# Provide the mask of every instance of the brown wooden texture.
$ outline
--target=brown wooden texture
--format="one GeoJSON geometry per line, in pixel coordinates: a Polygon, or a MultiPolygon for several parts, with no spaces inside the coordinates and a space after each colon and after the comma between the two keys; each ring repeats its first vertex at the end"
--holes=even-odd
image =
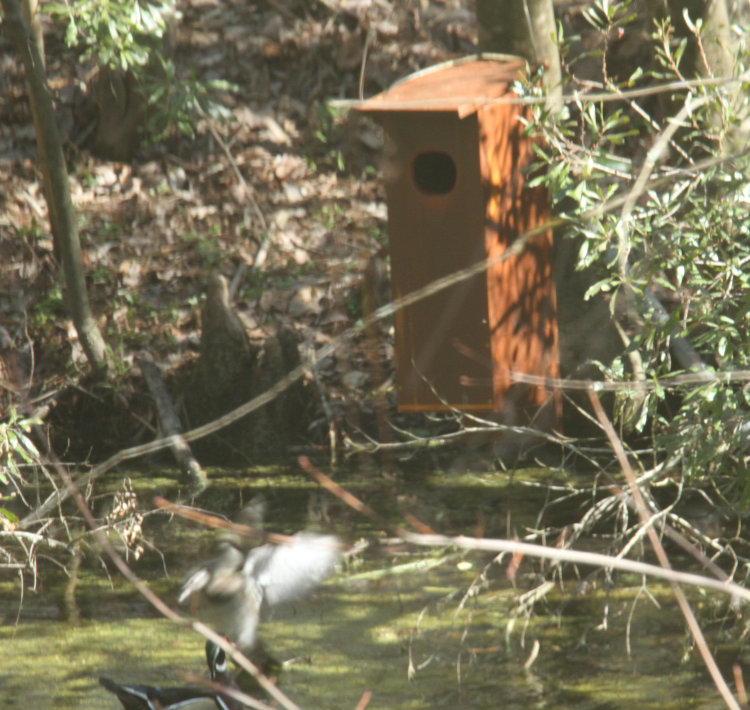
{"type": "MultiPolygon", "coordinates": [[[[393,296],[398,298],[484,258],[484,208],[477,150],[478,133],[475,116],[460,120],[453,112],[392,114],[381,117],[391,143],[384,172],[387,193],[393,296]],[[439,151],[453,158],[456,170],[455,187],[445,194],[430,194],[420,189],[414,179],[415,159],[433,151],[439,151]]],[[[487,300],[485,278],[480,274],[398,311],[395,316],[397,385],[399,408],[412,410],[445,408],[445,403],[462,408],[490,409],[492,404],[491,369],[487,323],[487,300]]]]}
{"type": "MultiPolygon", "coordinates": [[[[494,406],[497,410],[520,406],[527,410],[553,403],[556,419],[561,415],[560,392],[553,393],[543,386],[511,384],[512,371],[548,377],[559,378],[559,361],[555,287],[552,275],[552,233],[550,229],[530,240],[521,253],[489,266],[487,274],[489,324],[493,365],[494,406]]],[[[490,262],[503,254],[519,235],[549,220],[549,201],[544,187],[524,188],[527,168],[533,156],[531,139],[522,135],[524,126],[520,119],[526,108],[514,105],[487,106],[479,112],[480,158],[483,180],[487,188],[485,243],[490,262]]]]}
{"type": "MultiPolygon", "coordinates": [[[[474,60],[452,63],[420,72],[364,103],[359,109],[377,116],[388,137],[384,174],[387,195],[393,294],[396,299],[486,258],[498,258],[525,231],[543,224],[549,217],[548,195],[542,187],[524,191],[525,171],[533,154],[519,118],[526,109],[513,103],[510,87],[524,63],[507,57],[499,61],[474,60]]],[[[470,410],[497,410],[508,423],[528,421],[543,406],[545,427],[560,418],[560,396],[544,387],[511,383],[512,371],[547,377],[559,377],[555,289],[551,264],[552,234],[549,230],[529,242],[524,252],[489,267],[486,276],[481,273],[399,310],[395,315],[396,375],[400,410],[437,410],[450,406],[470,410]]]]}

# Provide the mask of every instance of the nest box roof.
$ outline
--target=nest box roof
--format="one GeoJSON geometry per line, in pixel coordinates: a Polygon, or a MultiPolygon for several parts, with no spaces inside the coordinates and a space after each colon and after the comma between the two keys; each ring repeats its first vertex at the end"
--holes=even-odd
{"type": "Polygon", "coordinates": [[[448,62],[420,71],[401,80],[385,91],[359,104],[355,109],[367,113],[422,111],[454,111],[462,118],[473,113],[490,101],[507,95],[511,82],[524,76],[527,64],[523,59],[508,55],[478,56],[448,62]]]}

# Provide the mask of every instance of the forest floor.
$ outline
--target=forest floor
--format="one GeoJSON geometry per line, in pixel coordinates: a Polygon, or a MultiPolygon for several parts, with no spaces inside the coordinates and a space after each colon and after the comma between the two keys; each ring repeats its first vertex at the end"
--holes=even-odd
{"type": "MultiPolygon", "coordinates": [[[[93,381],[62,295],[61,271],[50,233],[23,70],[8,33],[0,31],[0,382],[0,411],[39,412],[51,426],[54,441],[70,455],[96,458],[156,436],[156,415],[136,360],[145,350],[160,364],[168,379],[198,358],[201,308],[209,275],[219,272],[228,280],[233,303],[253,342],[261,342],[279,325],[294,330],[303,355],[330,342],[362,318],[364,273],[377,275],[371,284],[376,306],[389,301],[385,194],[378,168],[383,134],[371,119],[331,107],[330,99],[358,99],[373,96],[414,71],[477,51],[474,5],[467,0],[274,1],[178,0],[174,55],[179,75],[205,81],[223,79],[235,85],[219,97],[233,120],[198,119],[192,137],[174,132],[159,144],[139,148],[128,162],[106,160],[91,150],[98,119],[91,93],[92,62],[64,45],[65,22],[43,18],[47,69],[62,129],[92,309],[117,362],[117,374],[105,385],[93,381]]],[[[361,335],[318,366],[305,433],[306,443],[325,444],[333,420],[366,430],[374,428],[374,390],[384,383],[392,412],[393,339],[389,323],[381,322],[376,337],[381,374],[373,381],[372,359],[361,335]]],[[[576,3],[558,2],[558,10],[570,18],[576,3]]]]}
{"type": "MultiPolygon", "coordinates": [[[[220,98],[232,115],[232,121],[198,120],[193,137],[174,134],[158,145],[140,148],[128,163],[96,157],[89,147],[97,118],[86,89],[92,66],[64,44],[65,24],[44,18],[47,70],[62,129],[93,311],[121,370],[105,392],[86,377],[88,366],[62,298],[60,267],[50,233],[23,70],[7,32],[0,32],[0,347],[5,387],[0,405],[44,413],[73,453],[98,457],[154,436],[155,416],[134,358],[148,350],[169,374],[197,357],[200,334],[200,309],[208,275],[217,271],[227,278],[235,307],[255,341],[280,323],[295,329],[303,353],[326,343],[361,318],[361,276],[372,260],[385,265],[385,198],[377,167],[382,139],[373,121],[331,109],[326,100],[358,98],[363,46],[368,46],[363,95],[374,95],[415,70],[474,51],[476,43],[474,12],[455,0],[426,4],[380,1],[363,3],[179,0],[175,52],[177,70],[200,80],[225,79],[236,86],[220,98]]],[[[365,396],[371,379],[366,359],[356,345],[320,365],[318,387],[336,417],[351,408],[373,410],[365,396]]],[[[324,442],[329,427],[318,406],[310,415],[309,440],[324,442]]],[[[387,373],[392,371],[392,348],[385,323],[381,351],[387,373]]],[[[382,267],[379,289],[388,301],[387,268],[382,267]]]]}

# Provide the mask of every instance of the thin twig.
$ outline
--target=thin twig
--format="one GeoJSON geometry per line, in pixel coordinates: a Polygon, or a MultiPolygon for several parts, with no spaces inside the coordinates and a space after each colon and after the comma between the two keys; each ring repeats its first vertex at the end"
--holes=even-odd
{"type": "Polygon", "coordinates": [[[76,484],[51,451],[48,453],[58,474],[64,482],[80,511],[102,548],[122,574],[153,607],[166,618],[178,625],[189,626],[201,635],[215,643],[234,659],[237,664],[253,676],[261,686],[268,693],[287,710],[301,710],[298,706],[282,692],[250,661],[234,646],[203,623],[195,620],[190,620],[175,611],[166,604],[143,583],[133,572],[125,561],[112,546],[106,536],[102,533],[76,484]]]}
{"type": "MultiPolygon", "coordinates": [[[[217,419],[183,434],[185,441],[193,441],[214,433],[270,402],[304,376],[307,372],[373,324],[390,316],[398,311],[463,281],[484,272],[489,268],[521,253],[532,239],[548,230],[572,223],[568,218],[556,217],[518,236],[502,255],[492,259],[482,259],[465,268],[438,279],[379,308],[314,353],[266,391],[217,419]]],[[[174,444],[172,437],[165,437],[145,444],[121,450],[77,479],[76,484],[80,489],[115,466],[132,459],[159,451],[174,444]]],[[[66,487],[52,494],[38,508],[21,520],[18,528],[25,529],[38,522],[69,496],[70,489],[66,487]]],[[[582,222],[619,209],[625,202],[628,196],[621,196],[589,210],[579,217],[582,222]]],[[[692,173],[733,160],[736,156],[727,155],[716,158],[710,158],[689,168],[692,173]]],[[[661,178],[651,181],[653,186],[660,184],[668,178],[661,178]]],[[[749,148],[737,155],[750,154],[749,148]]]]}
{"type": "MultiPolygon", "coordinates": [[[[398,527],[397,533],[404,541],[421,546],[444,547],[456,547],[467,550],[518,553],[537,558],[564,561],[618,570],[641,575],[646,575],[693,586],[717,590],[734,597],[750,601],[750,590],[728,580],[718,580],[692,573],[681,572],[634,560],[617,558],[605,554],[540,545],[512,540],[477,538],[466,536],[449,536],[437,534],[414,533],[398,527]]],[[[330,491],[354,509],[379,522],[384,522],[383,517],[321,472],[317,470],[302,456],[299,461],[303,468],[330,491]]]]}
{"type": "MultiPolygon", "coordinates": [[[[626,477],[637,510],[642,522],[646,527],[649,540],[660,564],[665,571],[672,571],[669,561],[656,531],[653,526],[651,517],[625,451],[594,390],[590,388],[589,397],[598,419],[609,440],[626,477]]],[[[676,599],[705,664],[720,694],[728,707],[734,710],[741,710],[740,706],[726,683],[706,642],[701,629],[683,592],[675,579],[669,581],[676,599]]]]}
{"type": "MultiPolygon", "coordinates": [[[[701,87],[734,85],[747,82],[750,77],[750,70],[738,77],[705,78],[683,81],[676,81],[629,90],[613,92],[583,92],[575,91],[569,95],[561,97],[562,102],[570,104],[579,104],[622,101],[679,91],[690,91],[701,87]]],[[[396,110],[439,108],[447,106],[453,107],[458,103],[474,104],[479,101],[475,95],[453,96],[446,98],[407,100],[396,102],[389,102],[389,108],[396,110]]],[[[520,97],[512,93],[501,97],[481,99],[481,106],[496,105],[532,105],[545,104],[548,99],[544,96],[528,96],[520,97]]],[[[347,99],[338,99],[327,102],[334,108],[356,109],[365,103],[361,100],[347,99]]]]}
{"type": "Polygon", "coordinates": [[[202,112],[212,135],[216,141],[229,162],[233,172],[247,199],[255,212],[263,232],[266,232],[268,228],[266,220],[253,194],[253,191],[247,183],[228,147],[216,128],[213,119],[204,112],[202,112]]]}
{"type": "Polygon", "coordinates": [[[510,373],[511,381],[539,385],[573,391],[583,391],[591,389],[597,392],[622,392],[646,390],[671,389],[687,385],[704,385],[708,383],[725,384],[737,384],[750,381],[750,370],[723,370],[712,372],[699,372],[667,375],[647,381],[635,383],[629,380],[594,381],[590,379],[553,378],[514,371],[510,373]]]}

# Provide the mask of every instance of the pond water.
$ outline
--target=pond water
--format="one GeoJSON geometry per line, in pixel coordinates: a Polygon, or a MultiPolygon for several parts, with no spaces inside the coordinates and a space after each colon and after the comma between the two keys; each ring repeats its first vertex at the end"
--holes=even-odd
{"type": "MultiPolygon", "coordinates": [[[[518,597],[539,584],[540,561],[524,560],[512,586],[504,573],[507,562],[490,568],[490,586],[468,599],[465,593],[492,558],[486,553],[408,548],[294,471],[274,468],[255,472],[211,471],[212,485],[194,504],[230,516],[259,491],[269,502],[268,530],[287,533],[306,527],[310,511],[349,543],[367,540],[371,544],[309,598],[283,608],[262,626],[261,636],[272,655],[285,664],[278,685],[301,709],[354,708],[365,691],[371,691],[370,708],[670,708],[723,708],[696,653],[689,653],[684,625],[667,588],[651,581],[645,594],[639,578],[619,575],[607,591],[600,576],[584,592],[572,566],[532,614],[519,613],[518,597]],[[534,652],[537,659],[525,670],[525,663],[534,652]]],[[[42,559],[36,592],[27,587],[19,613],[20,584],[7,577],[0,588],[2,660],[0,686],[3,708],[120,708],[119,702],[97,683],[98,676],[153,685],[185,685],[179,673],[205,674],[202,637],[160,617],[114,569],[88,549],[74,597],[81,618],[75,625],[65,621],[64,574],[42,559]]],[[[373,473],[339,481],[395,523],[407,510],[441,533],[474,533],[480,520],[486,537],[520,533],[535,522],[544,494],[538,489],[515,486],[507,474],[490,472],[467,474],[436,473],[407,475],[397,484],[373,473]]],[[[146,517],[144,531],[152,546],[132,567],[167,603],[174,604],[184,573],[196,562],[211,555],[212,533],[194,524],[159,513],[146,517]]],[[[174,500],[178,492],[170,478],[131,474],[144,509],[155,492],[174,500]]],[[[112,472],[95,493],[103,503],[123,477],[112,472]]],[[[727,678],[737,650],[728,649],[723,669],[727,678]]],[[[705,597],[691,592],[692,601],[705,604],[705,597]]]]}

